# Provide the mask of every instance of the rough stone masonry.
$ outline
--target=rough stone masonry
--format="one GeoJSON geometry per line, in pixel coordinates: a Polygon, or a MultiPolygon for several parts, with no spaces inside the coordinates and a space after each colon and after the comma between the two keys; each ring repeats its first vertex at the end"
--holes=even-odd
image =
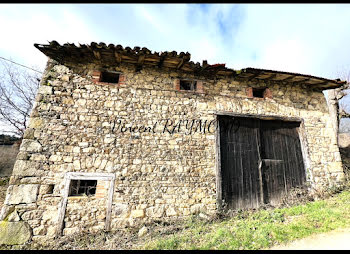
{"type": "Polygon", "coordinates": [[[20,149],[10,181],[0,220],[28,226],[18,244],[28,240],[43,241],[53,238],[61,228],[64,236],[84,230],[94,232],[105,228],[108,200],[112,200],[110,214],[110,230],[116,230],[121,227],[140,226],[147,222],[185,217],[200,211],[209,215],[218,212],[217,185],[216,131],[212,126],[205,130],[195,122],[196,128],[189,134],[191,120],[200,120],[208,124],[216,119],[217,112],[232,112],[238,114],[303,118],[302,127],[305,164],[308,188],[311,193],[339,184],[344,178],[341,159],[332,127],[326,102],[321,90],[314,89],[302,83],[273,82],[260,80],[239,80],[233,77],[214,79],[165,67],[144,66],[141,70],[135,71],[135,65],[122,62],[118,65],[103,65],[104,70],[120,73],[118,84],[105,83],[96,81],[102,66],[97,63],[63,64],[53,59],[49,59],[20,149]],[[68,196],[61,227],[59,219],[67,183],[66,172],[111,174],[115,177],[111,198],[109,194],[110,180],[97,180],[96,195],[68,196]],[[183,91],[178,88],[179,79],[199,80],[196,91],[183,91]],[[270,95],[263,98],[249,97],[249,88],[268,87],[270,95]]]}

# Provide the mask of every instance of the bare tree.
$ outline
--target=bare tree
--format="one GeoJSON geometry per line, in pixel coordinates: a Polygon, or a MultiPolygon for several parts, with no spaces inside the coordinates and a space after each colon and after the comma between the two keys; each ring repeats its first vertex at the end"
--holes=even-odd
{"type": "Polygon", "coordinates": [[[0,128],[0,132],[12,134],[22,137],[27,126],[28,120],[35,98],[39,85],[41,75],[39,72],[29,71],[21,67],[18,67],[12,63],[8,63],[0,59],[0,128]]]}
{"type": "MultiPolygon", "coordinates": [[[[335,134],[338,137],[339,132],[343,132],[348,130],[345,125],[347,125],[350,115],[350,89],[349,85],[350,77],[350,70],[343,68],[343,70],[338,72],[337,76],[339,76],[341,81],[342,80],[347,82],[341,87],[335,89],[331,89],[326,92],[326,95],[329,108],[329,111],[335,134]]],[[[337,139],[339,145],[339,140],[337,137],[337,139]]]]}
{"type": "Polygon", "coordinates": [[[347,85],[345,86],[344,87],[341,94],[342,96],[339,100],[339,111],[340,117],[350,117],[350,89],[349,85],[350,79],[350,70],[343,70],[339,75],[341,79],[347,81],[347,85]]]}

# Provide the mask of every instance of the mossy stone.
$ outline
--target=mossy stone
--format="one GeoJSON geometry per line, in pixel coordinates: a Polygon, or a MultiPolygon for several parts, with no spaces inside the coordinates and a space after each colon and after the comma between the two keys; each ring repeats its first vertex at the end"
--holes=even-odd
{"type": "Polygon", "coordinates": [[[18,222],[14,222],[2,221],[0,223],[0,244],[11,245],[18,245],[26,243],[31,237],[31,231],[28,224],[27,223],[22,221],[18,222]]]}

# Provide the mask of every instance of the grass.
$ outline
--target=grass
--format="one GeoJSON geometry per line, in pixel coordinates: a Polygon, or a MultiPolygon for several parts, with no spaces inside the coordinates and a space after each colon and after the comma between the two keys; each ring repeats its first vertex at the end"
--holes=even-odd
{"type": "Polygon", "coordinates": [[[242,249],[247,250],[266,249],[275,245],[306,237],[315,233],[321,233],[330,231],[334,229],[346,227],[350,224],[350,191],[346,190],[327,199],[294,206],[286,208],[267,209],[256,211],[241,211],[231,218],[221,221],[206,222],[197,218],[190,218],[182,231],[166,236],[153,236],[151,241],[140,247],[140,249],[220,249],[242,249]]]}

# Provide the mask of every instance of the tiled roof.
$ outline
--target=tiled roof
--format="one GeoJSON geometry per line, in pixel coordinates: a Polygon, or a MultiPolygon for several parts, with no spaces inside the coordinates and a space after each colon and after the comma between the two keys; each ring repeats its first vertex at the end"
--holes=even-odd
{"type": "Polygon", "coordinates": [[[108,65],[118,65],[123,62],[136,65],[136,69],[140,69],[144,66],[152,66],[158,68],[166,67],[209,77],[231,76],[239,79],[281,81],[292,83],[302,83],[323,89],[340,87],[347,82],[344,81],[327,79],[303,74],[277,71],[271,70],[252,68],[247,68],[240,70],[236,70],[225,67],[225,64],[218,64],[210,65],[204,60],[202,64],[190,61],[191,55],[187,52],[176,53],[176,51],[154,52],[144,47],[136,47],[132,48],[119,45],[100,43],[93,42],[89,45],[84,44],[77,46],[74,44],[66,43],[62,45],[55,41],[52,41],[47,44],[34,44],[35,47],[49,57],[61,63],[69,66],[78,63],[84,64],[89,63],[94,63],[108,65]]]}

